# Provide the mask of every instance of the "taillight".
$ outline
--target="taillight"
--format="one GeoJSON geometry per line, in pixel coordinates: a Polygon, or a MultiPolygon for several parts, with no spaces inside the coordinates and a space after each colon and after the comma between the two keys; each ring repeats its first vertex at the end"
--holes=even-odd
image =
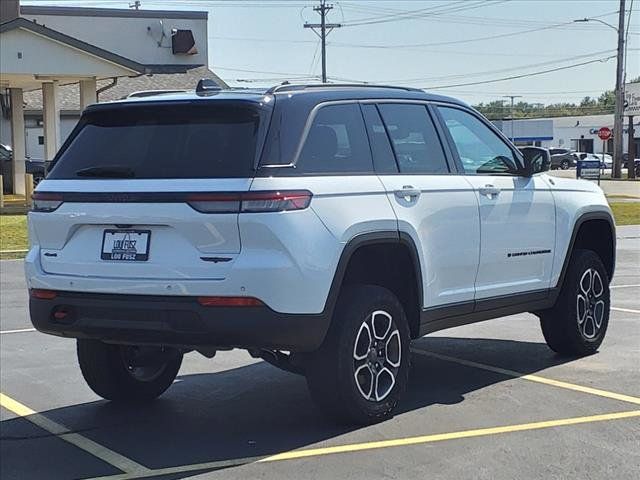
{"type": "Polygon", "coordinates": [[[201,194],[191,194],[187,196],[187,203],[196,210],[203,213],[237,213],[240,211],[241,199],[241,194],[231,193],[203,193],[201,194]]]}
{"type": "Polygon", "coordinates": [[[307,191],[280,191],[275,192],[249,192],[243,195],[241,206],[241,212],[272,212],[296,210],[302,210],[309,206],[312,196],[311,192],[307,191]]]}
{"type": "Polygon", "coordinates": [[[33,205],[32,207],[32,211],[39,212],[50,212],[54,211],[63,203],[63,199],[62,194],[56,193],[38,192],[34,192],[32,196],[33,205]]]}
{"type": "Polygon", "coordinates": [[[31,289],[30,292],[31,297],[38,299],[48,300],[55,299],[57,296],[57,292],[52,290],[38,289],[31,289]]]}
{"type": "Polygon", "coordinates": [[[208,307],[255,307],[264,306],[263,302],[253,297],[213,297],[206,296],[202,297],[198,297],[198,303],[203,306],[208,307]]]}
{"type": "Polygon", "coordinates": [[[187,203],[196,210],[203,213],[248,213],[288,211],[305,209],[309,206],[312,196],[311,192],[304,190],[294,191],[263,191],[240,193],[213,193],[191,194],[187,196],[187,203]]]}

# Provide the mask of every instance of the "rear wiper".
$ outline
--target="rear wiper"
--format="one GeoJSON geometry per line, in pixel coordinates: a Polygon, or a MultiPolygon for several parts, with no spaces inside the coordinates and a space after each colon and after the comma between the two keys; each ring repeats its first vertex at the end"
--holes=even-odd
{"type": "Polygon", "coordinates": [[[79,170],[75,172],[77,176],[84,177],[93,177],[116,178],[135,178],[135,173],[132,168],[121,166],[97,166],[95,167],[90,167],[79,170]]]}

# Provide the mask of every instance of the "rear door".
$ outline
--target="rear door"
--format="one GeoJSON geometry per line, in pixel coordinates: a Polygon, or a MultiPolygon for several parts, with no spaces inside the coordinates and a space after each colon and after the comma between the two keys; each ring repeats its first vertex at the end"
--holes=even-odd
{"type": "Polygon", "coordinates": [[[474,113],[462,108],[439,106],[438,110],[448,131],[466,180],[472,185],[480,205],[481,243],[480,261],[476,283],[476,300],[539,290],[544,291],[549,288],[555,238],[555,205],[550,189],[540,176],[525,177],[521,175],[520,161],[516,156],[513,148],[484,121],[474,113]]]}
{"type": "Polygon", "coordinates": [[[42,267],[47,273],[118,278],[191,278],[223,279],[241,248],[238,220],[241,193],[248,191],[254,174],[256,159],[268,120],[268,111],[258,104],[204,100],[193,102],[145,102],[92,109],[83,116],[78,126],[61,150],[47,179],[40,184],[36,197],[60,204],[54,211],[31,213],[31,225],[39,243],[42,267]]]}
{"type": "MultiPolygon", "coordinates": [[[[373,103],[363,105],[363,113],[367,121],[376,168],[387,192],[387,196],[397,217],[399,231],[410,235],[418,249],[423,277],[423,307],[430,308],[464,302],[468,312],[473,309],[474,283],[478,265],[480,226],[477,200],[473,190],[463,177],[451,174],[451,166],[447,161],[446,149],[427,105],[423,103],[373,103]]],[[[456,313],[466,313],[461,309],[456,313]]]]}

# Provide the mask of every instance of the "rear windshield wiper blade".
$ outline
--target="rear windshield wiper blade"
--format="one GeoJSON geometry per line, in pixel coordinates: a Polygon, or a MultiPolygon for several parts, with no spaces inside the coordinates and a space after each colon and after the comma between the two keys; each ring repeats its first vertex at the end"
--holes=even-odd
{"type": "Polygon", "coordinates": [[[90,167],[79,170],[75,172],[77,176],[84,177],[93,177],[116,178],[135,178],[135,173],[132,168],[121,166],[97,166],[95,167],[90,167]]]}

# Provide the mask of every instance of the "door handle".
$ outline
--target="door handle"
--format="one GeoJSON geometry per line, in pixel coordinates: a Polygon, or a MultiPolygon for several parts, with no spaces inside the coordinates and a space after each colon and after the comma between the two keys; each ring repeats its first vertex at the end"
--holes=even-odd
{"type": "Polygon", "coordinates": [[[501,191],[501,189],[490,184],[488,184],[483,187],[480,187],[479,190],[480,195],[484,195],[491,199],[499,195],[501,191]]]}
{"type": "Polygon", "coordinates": [[[404,185],[402,189],[397,190],[394,192],[397,197],[402,198],[410,198],[419,197],[421,194],[421,190],[414,187],[410,185],[404,185]]]}

